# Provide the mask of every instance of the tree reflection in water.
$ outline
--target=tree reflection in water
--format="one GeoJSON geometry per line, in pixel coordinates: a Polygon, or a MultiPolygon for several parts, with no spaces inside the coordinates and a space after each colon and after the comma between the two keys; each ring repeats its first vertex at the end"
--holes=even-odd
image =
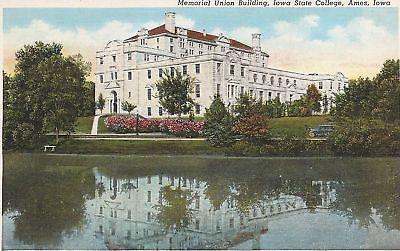
{"type": "Polygon", "coordinates": [[[179,187],[174,188],[170,186],[163,186],[160,191],[162,198],[161,203],[155,206],[158,212],[156,216],[157,221],[161,223],[167,230],[171,230],[173,232],[178,231],[186,227],[191,223],[193,214],[190,208],[190,206],[194,197],[190,190],[183,190],[179,187]]]}
{"type": "Polygon", "coordinates": [[[94,177],[92,173],[78,168],[69,167],[61,169],[62,171],[44,167],[27,166],[25,167],[10,167],[4,169],[4,174],[7,178],[3,184],[3,213],[11,213],[14,221],[15,227],[14,237],[26,244],[33,244],[37,246],[59,245],[62,236],[79,229],[85,225],[85,203],[87,199],[93,198],[94,177]]]}

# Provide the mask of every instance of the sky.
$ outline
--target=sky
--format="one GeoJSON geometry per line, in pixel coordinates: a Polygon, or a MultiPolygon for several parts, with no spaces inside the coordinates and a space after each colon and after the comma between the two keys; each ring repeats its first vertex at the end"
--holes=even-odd
{"type": "Polygon", "coordinates": [[[12,72],[15,64],[15,52],[26,44],[40,40],[46,42],[59,42],[63,44],[65,54],[82,54],[86,60],[95,64],[95,52],[102,49],[107,42],[114,39],[124,39],[134,35],[141,27],[152,28],[164,23],[164,13],[168,11],[176,12],[176,25],[180,26],[218,35],[220,33],[243,42],[251,44],[251,33],[261,33],[262,49],[270,55],[270,67],[307,73],[334,73],[339,71],[351,78],[362,76],[372,76],[377,73],[385,60],[399,57],[399,24],[397,8],[206,8],[114,8],[110,9],[92,8],[21,8],[3,10],[4,54],[5,72],[12,72]]]}

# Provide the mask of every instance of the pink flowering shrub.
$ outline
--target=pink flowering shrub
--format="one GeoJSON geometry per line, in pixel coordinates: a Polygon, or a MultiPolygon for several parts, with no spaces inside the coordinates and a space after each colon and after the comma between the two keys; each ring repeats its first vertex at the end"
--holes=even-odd
{"type": "Polygon", "coordinates": [[[198,122],[182,120],[174,119],[151,119],[139,118],[137,123],[135,116],[114,115],[106,118],[105,123],[107,127],[112,131],[116,133],[136,133],[136,124],[138,127],[138,132],[163,132],[180,137],[189,137],[189,138],[202,136],[204,128],[204,122],[198,122]]]}

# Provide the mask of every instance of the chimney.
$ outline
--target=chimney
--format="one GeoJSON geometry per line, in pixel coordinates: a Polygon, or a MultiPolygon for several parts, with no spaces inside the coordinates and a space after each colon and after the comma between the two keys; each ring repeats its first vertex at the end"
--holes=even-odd
{"type": "Polygon", "coordinates": [[[166,13],[165,14],[165,29],[172,33],[175,33],[175,13],[173,12],[168,12],[166,13]]]}
{"type": "Polygon", "coordinates": [[[261,49],[261,45],[260,40],[261,34],[259,33],[254,33],[256,34],[252,34],[252,44],[253,50],[255,50],[260,51],[261,49]]]}

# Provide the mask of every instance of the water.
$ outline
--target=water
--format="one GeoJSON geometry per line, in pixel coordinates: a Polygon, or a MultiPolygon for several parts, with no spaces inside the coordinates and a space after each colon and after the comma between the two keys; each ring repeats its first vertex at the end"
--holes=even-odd
{"type": "Polygon", "coordinates": [[[400,248],[400,159],[396,158],[343,158],[282,158],[278,159],[256,158],[183,157],[95,156],[60,156],[20,154],[7,154],[4,161],[3,202],[3,248],[8,249],[220,249],[381,249],[400,248]]]}

